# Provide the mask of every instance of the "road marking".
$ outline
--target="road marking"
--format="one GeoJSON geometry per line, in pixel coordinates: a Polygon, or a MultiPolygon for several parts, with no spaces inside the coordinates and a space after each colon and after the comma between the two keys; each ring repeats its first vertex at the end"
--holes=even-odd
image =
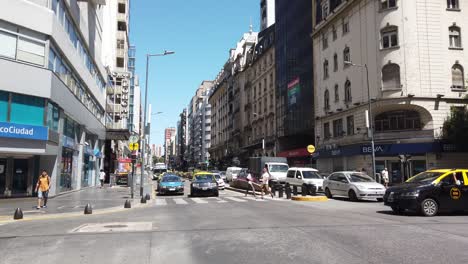
{"type": "Polygon", "coordinates": [[[59,210],[65,208],[65,206],[60,206],[56,208],[59,210]]]}
{"type": "Polygon", "coordinates": [[[261,199],[261,197],[256,197],[258,198],[248,196],[247,197],[243,197],[241,198],[255,201],[268,201],[264,199],[261,199]]]}
{"type": "Polygon", "coordinates": [[[166,199],[156,199],[156,205],[167,205],[166,199]]]}
{"type": "Polygon", "coordinates": [[[80,205],[78,205],[76,206],[72,207],[75,209],[80,208],[80,205]]]}
{"type": "Polygon", "coordinates": [[[176,204],[188,204],[184,199],[180,198],[175,198],[173,199],[176,204]]]}
{"type": "Polygon", "coordinates": [[[225,203],[229,202],[222,199],[215,197],[209,197],[211,198],[207,198],[209,199],[217,202],[218,203],[225,203]]]}
{"type": "Polygon", "coordinates": [[[209,203],[205,200],[203,200],[199,198],[191,198],[191,200],[198,204],[202,204],[209,203]]]}
{"type": "Polygon", "coordinates": [[[240,199],[233,197],[225,197],[223,198],[228,199],[235,202],[246,202],[248,201],[240,199]]]}

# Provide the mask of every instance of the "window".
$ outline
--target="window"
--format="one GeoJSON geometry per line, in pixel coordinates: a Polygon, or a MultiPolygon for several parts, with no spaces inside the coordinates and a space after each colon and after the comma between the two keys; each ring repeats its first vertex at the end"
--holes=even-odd
{"type": "Polygon", "coordinates": [[[459,64],[455,64],[452,68],[452,89],[464,89],[464,72],[463,67],[459,64]]]}
{"type": "Polygon", "coordinates": [[[118,31],[125,31],[127,30],[126,23],[122,21],[118,21],[117,25],[118,31]]]}
{"type": "Polygon", "coordinates": [[[124,67],[124,58],[118,57],[117,56],[116,63],[116,67],[124,67]]]}
{"type": "Polygon", "coordinates": [[[462,48],[460,28],[456,26],[453,26],[449,28],[449,42],[450,48],[462,48]]]}
{"type": "Polygon", "coordinates": [[[49,102],[48,104],[47,113],[47,125],[51,130],[58,131],[59,115],[59,108],[49,102]]]}
{"type": "Polygon", "coordinates": [[[346,103],[350,103],[352,102],[351,89],[351,83],[348,79],[345,83],[344,89],[345,93],[345,101],[346,103]]]}
{"type": "Polygon", "coordinates": [[[381,10],[385,10],[391,8],[395,8],[396,6],[396,1],[398,0],[381,0],[381,10]]]}
{"type": "Polygon", "coordinates": [[[335,102],[338,102],[339,100],[339,87],[337,83],[334,88],[334,96],[335,102]]]}
{"type": "Polygon", "coordinates": [[[328,1],[322,1],[321,4],[322,13],[322,17],[325,18],[328,16],[329,12],[329,8],[328,1]]]}
{"type": "Polygon", "coordinates": [[[334,42],[337,38],[337,30],[335,26],[333,24],[332,29],[332,36],[334,42]]]}
{"type": "Polygon", "coordinates": [[[338,56],[335,52],[334,56],[334,60],[333,58],[334,64],[334,72],[337,72],[338,70],[338,56]]]}
{"type": "MultiPolygon", "coordinates": [[[[350,51],[349,47],[345,47],[344,51],[343,52],[343,61],[346,62],[351,62],[350,51]]],[[[344,66],[347,67],[347,65],[348,64],[344,63],[344,66]]]]}
{"type": "Polygon", "coordinates": [[[330,108],[330,100],[329,91],[327,90],[325,90],[324,97],[324,108],[325,110],[329,110],[330,108]]]}
{"type": "Polygon", "coordinates": [[[342,22],[342,27],[343,35],[344,35],[350,32],[349,21],[344,19],[342,22]]]}
{"type": "Polygon", "coordinates": [[[1,42],[0,49],[0,56],[3,56],[11,58],[16,58],[16,53],[17,37],[14,35],[6,32],[0,31],[0,44],[1,42]]]}
{"type": "Polygon", "coordinates": [[[0,91],[0,122],[7,122],[8,120],[8,111],[9,97],[9,93],[2,91],[0,91]]]}
{"type": "Polygon", "coordinates": [[[343,124],[342,119],[338,119],[333,121],[333,136],[335,137],[339,137],[343,136],[343,124]]]}
{"type": "Polygon", "coordinates": [[[382,69],[382,77],[383,89],[390,89],[401,88],[400,73],[400,69],[399,65],[392,63],[385,65],[382,69]]]}
{"type": "Polygon", "coordinates": [[[13,94],[12,97],[10,122],[14,123],[31,125],[44,126],[44,99],[36,97],[29,96],[17,94],[13,94]]]}
{"type": "Polygon", "coordinates": [[[124,49],[125,47],[125,40],[121,39],[117,39],[117,49],[124,49]]]}
{"type": "Polygon", "coordinates": [[[322,42],[323,48],[324,50],[328,48],[328,39],[327,34],[323,34],[322,37],[322,42]]]}
{"type": "Polygon", "coordinates": [[[324,75],[324,79],[327,79],[329,76],[328,66],[329,66],[328,60],[325,60],[323,66],[324,75]]]}
{"type": "Polygon", "coordinates": [[[396,47],[398,46],[398,28],[394,26],[390,26],[381,30],[381,36],[382,44],[381,42],[382,49],[384,49],[396,47]]]}
{"type": "Polygon", "coordinates": [[[327,122],[323,124],[324,134],[324,138],[326,139],[330,139],[331,136],[330,131],[330,124],[327,122]]]}
{"type": "Polygon", "coordinates": [[[346,131],[348,135],[354,135],[354,116],[348,116],[347,118],[346,116],[347,127],[347,131],[346,131]]]}
{"type": "Polygon", "coordinates": [[[459,0],[447,0],[447,9],[459,10],[459,0]]]}
{"type": "Polygon", "coordinates": [[[119,3],[118,6],[118,12],[122,14],[125,14],[126,12],[126,5],[123,3],[119,3]]]}
{"type": "Polygon", "coordinates": [[[44,65],[45,51],[45,44],[40,42],[39,42],[29,39],[23,37],[19,37],[18,42],[17,59],[23,61],[29,62],[34,64],[43,65],[44,65]]]}
{"type": "Polygon", "coordinates": [[[419,113],[415,111],[410,111],[405,110],[401,111],[395,111],[387,112],[377,115],[375,119],[375,130],[379,132],[389,131],[412,130],[420,130],[422,126],[421,127],[421,122],[419,113]]]}

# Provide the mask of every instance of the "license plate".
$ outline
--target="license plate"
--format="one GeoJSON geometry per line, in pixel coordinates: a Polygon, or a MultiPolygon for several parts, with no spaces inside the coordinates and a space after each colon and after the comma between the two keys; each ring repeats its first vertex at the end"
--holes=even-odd
{"type": "Polygon", "coordinates": [[[170,188],[169,191],[175,191],[175,188],[170,188]]]}
{"type": "Polygon", "coordinates": [[[209,188],[205,187],[202,187],[202,190],[207,190],[209,188]]]}

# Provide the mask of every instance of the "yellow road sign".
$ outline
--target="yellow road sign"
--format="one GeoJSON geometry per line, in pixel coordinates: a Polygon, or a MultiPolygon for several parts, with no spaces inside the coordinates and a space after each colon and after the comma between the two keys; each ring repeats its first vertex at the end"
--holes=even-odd
{"type": "Polygon", "coordinates": [[[316,149],[314,145],[308,145],[307,147],[307,151],[311,154],[315,152],[316,149]]]}
{"type": "Polygon", "coordinates": [[[129,146],[130,150],[133,151],[137,151],[139,148],[139,144],[137,143],[130,143],[129,146]]]}

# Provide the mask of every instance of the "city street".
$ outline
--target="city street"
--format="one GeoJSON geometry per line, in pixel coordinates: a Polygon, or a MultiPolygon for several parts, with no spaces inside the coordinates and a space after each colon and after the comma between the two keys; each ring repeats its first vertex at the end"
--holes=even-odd
{"type": "Polygon", "coordinates": [[[466,215],[450,216],[446,215],[429,218],[409,215],[403,216],[393,215],[388,208],[377,202],[361,202],[353,203],[346,200],[330,200],[326,202],[309,203],[267,198],[262,199],[245,198],[243,194],[227,190],[221,192],[219,198],[193,198],[185,196],[158,196],[149,206],[116,213],[34,221],[21,221],[0,225],[0,263],[25,263],[33,258],[35,263],[127,263],[217,263],[438,263],[457,263],[468,258],[468,224],[466,215]]]}

